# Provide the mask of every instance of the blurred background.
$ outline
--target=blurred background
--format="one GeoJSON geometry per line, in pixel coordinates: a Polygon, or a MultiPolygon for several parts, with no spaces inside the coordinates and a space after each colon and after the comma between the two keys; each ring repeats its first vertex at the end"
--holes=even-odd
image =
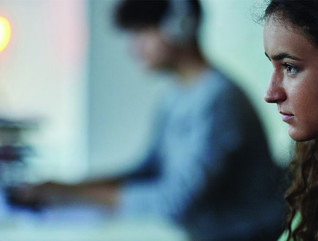
{"type": "MultiPolygon", "coordinates": [[[[84,178],[106,175],[115,175],[137,165],[136,161],[147,145],[154,111],[158,98],[171,84],[167,76],[148,72],[128,54],[127,35],[113,27],[112,12],[117,0],[0,0],[0,15],[8,20],[11,27],[11,37],[7,46],[0,54],[0,117],[3,121],[4,129],[12,131],[8,135],[19,135],[13,144],[25,145],[33,150],[27,155],[22,155],[25,164],[23,175],[10,175],[20,181],[38,182],[46,180],[58,180],[68,182],[75,182],[84,178]]],[[[272,154],[278,164],[286,166],[290,153],[287,126],[281,120],[274,105],[265,104],[263,97],[272,68],[264,53],[262,39],[262,25],[254,22],[262,11],[264,4],[263,0],[201,0],[206,14],[201,31],[201,43],[207,57],[234,78],[247,93],[261,115],[270,142],[272,154]]]]}
{"type": "MultiPolygon", "coordinates": [[[[29,159],[32,175],[27,177],[35,181],[46,179],[62,179],[66,181],[72,181],[80,179],[87,175],[100,175],[106,173],[120,172],[122,168],[129,168],[137,158],[130,158],[142,154],[150,130],[153,108],[160,93],[170,86],[166,76],[155,75],[148,73],[128,55],[127,35],[114,28],[112,20],[112,10],[117,0],[52,0],[48,1],[38,0],[0,0],[0,15],[8,19],[12,29],[11,39],[8,45],[0,54],[0,116],[16,120],[31,119],[37,123],[38,129],[28,134],[28,141],[36,148],[36,155],[29,159]]],[[[288,156],[286,144],[289,140],[286,130],[287,126],[282,123],[274,105],[264,103],[263,96],[271,70],[271,65],[265,57],[262,42],[262,26],[254,22],[254,16],[262,12],[263,0],[227,0],[223,1],[211,0],[202,0],[206,14],[201,36],[201,41],[207,57],[231,74],[247,92],[260,113],[269,136],[273,155],[278,162],[284,165],[288,156]]]]}

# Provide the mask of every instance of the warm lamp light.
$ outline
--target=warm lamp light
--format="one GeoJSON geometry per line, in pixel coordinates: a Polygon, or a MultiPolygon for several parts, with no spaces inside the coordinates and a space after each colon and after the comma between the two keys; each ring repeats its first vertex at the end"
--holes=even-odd
{"type": "Polygon", "coordinates": [[[11,28],[9,22],[6,18],[2,17],[0,17],[0,52],[4,50],[8,43],[9,43],[11,35],[11,28]]]}

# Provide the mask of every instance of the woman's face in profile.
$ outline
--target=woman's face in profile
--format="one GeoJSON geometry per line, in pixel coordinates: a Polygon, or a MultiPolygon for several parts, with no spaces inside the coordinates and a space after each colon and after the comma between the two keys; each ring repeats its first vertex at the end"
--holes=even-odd
{"type": "Polygon", "coordinates": [[[277,104],[279,113],[282,115],[282,120],[289,125],[288,132],[291,138],[297,141],[303,141],[313,139],[318,137],[318,48],[309,41],[303,31],[294,26],[287,21],[279,20],[274,16],[267,19],[263,32],[265,53],[268,58],[271,62],[273,66],[273,70],[265,96],[265,101],[277,104]]]}

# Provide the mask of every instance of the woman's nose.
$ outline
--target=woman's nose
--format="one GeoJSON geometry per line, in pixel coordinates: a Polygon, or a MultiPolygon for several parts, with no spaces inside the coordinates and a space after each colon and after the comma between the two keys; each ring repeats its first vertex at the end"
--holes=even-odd
{"type": "Polygon", "coordinates": [[[282,84],[283,78],[283,76],[280,76],[274,73],[273,73],[269,82],[269,84],[264,96],[264,100],[269,103],[274,103],[281,102],[285,100],[287,96],[284,88],[282,84]]]}

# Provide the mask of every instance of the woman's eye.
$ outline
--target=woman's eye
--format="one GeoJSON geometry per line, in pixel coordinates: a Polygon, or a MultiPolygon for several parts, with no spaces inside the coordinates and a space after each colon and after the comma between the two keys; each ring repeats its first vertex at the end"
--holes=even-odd
{"type": "Polygon", "coordinates": [[[300,71],[299,70],[297,67],[287,63],[283,63],[282,65],[287,74],[292,75],[296,74],[300,71]]]}

